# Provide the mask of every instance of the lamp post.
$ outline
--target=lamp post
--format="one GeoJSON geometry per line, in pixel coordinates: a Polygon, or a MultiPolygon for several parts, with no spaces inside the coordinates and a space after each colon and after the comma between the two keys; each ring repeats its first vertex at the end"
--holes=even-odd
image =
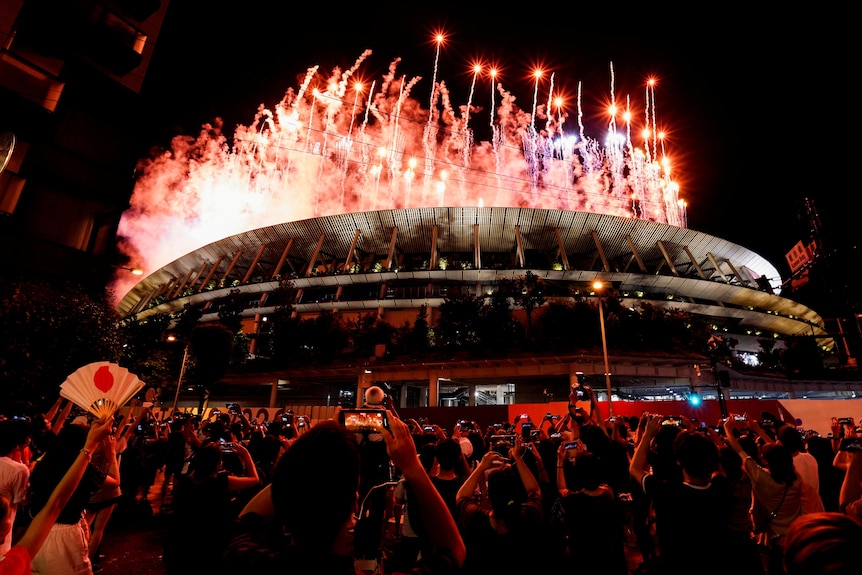
{"type": "Polygon", "coordinates": [[[601,294],[605,286],[601,281],[596,281],[592,284],[594,289],[598,293],[599,303],[599,312],[604,363],[605,378],[609,416],[613,418],[612,393],[612,389],[610,376],[609,363],[606,334],[603,310],[603,297],[601,294]]]}
{"type": "MultiPolygon", "coordinates": [[[[172,416],[176,411],[178,402],[178,398],[184,377],[189,353],[190,344],[187,342],[184,348],[184,353],[180,373],[178,379],[173,405],[171,411],[172,416]]],[[[174,336],[169,336],[169,340],[176,339],[172,337],[174,336]]]]}
{"type": "Polygon", "coordinates": [[[144,273],[142,269],[137,267],[130,267],[117,265],[113,267],[115,267],[118,269],[126,270],[127,271],[133,275],[139,276],[144,274],[142,273],[144,273]]]}

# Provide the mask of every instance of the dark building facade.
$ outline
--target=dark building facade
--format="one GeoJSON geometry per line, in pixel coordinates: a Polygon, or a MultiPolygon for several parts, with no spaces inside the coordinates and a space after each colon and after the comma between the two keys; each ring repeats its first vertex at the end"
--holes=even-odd
{"type": "Polygon", "coordinates": [[[0,250],[0,261],[6,270],[15,269],[69,279],[97,289],[104,288],[116,267],[124,264],[115,253],[116,229],[134,187],[134,168],[140,154],[134,126],[138,99],[169,2],[165,0],[68,0],[8,0],[0,6],[0,147],[4,159],[0,173],[0,234],[5,249],[0,250]]]}

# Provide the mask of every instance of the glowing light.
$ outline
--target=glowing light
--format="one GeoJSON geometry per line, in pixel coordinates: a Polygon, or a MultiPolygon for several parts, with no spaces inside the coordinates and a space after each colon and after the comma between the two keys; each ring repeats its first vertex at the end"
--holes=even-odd
{"type": "Polygon", "coordinates": [[[534,90],[532,112],[531,117],[532,127],[535,132],[535,120],[537,104],[538,90],[539,82],[544,72],[540,69],[535,69],[533,73],[533,77],[535,78],[535,86],[534,90]]]}

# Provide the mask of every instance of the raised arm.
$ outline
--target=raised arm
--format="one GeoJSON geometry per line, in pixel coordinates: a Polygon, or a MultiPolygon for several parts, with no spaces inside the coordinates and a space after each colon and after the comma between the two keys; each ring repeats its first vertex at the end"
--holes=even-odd
{"type": "Polygon", "coordinates": [[[472,497],[484,478],[485,472],[493,466],[496,461],[505,461],[505,459],[493,450],[489,450],[484,454],[482,458],[461,486],[456,495],[456,500],[468,497],[472,497]]]}
{"type": "Polygon", "coordinates": [[[389,411],[389,424],[391,433],[382,431],[391,460],[401,471],[411,491],[415,494],[423,520],[434,528],[429,530],[429,539],[434,549],[446,549],[451,553],[459,568],[463,564],[466,554],[466,549],[457,526],[445,502],[420,462],[413,438],[407,425],[396,416],[393,411],[389,411]]]}
{"type": "Polygon", "coordinates": [[[646,415],[646,424],[641,438],[636,448],[633,456],[630,462],[629,471],[634,480],[641,484],[643,479],[648,473],[647,457],[650,447],[652,438],[657,434],[661,426],[662,416],[653,414],[646,415]]]}
{"type": "Polygon", "coordinates": [[[862,497],[862,452],[858,452],[838,451],[846,456],[845,460],[847,464],[845,470],[845,474],[840,491],[839,498],[839,508],[843,511],[848,504],[858,500],[862,497]]]}
{"type": "Polygon", "coordinates": [[[52,428],[55,434],[59,434],[61,430],[64,426],[74,405],[70,400],[63,407],[60,411],[55,419],[52,424],[52,428]]]}
{"type": "Polygon", "coordinates": [[[52,426],[56,423],[54,420],[59,411],[61,406],[66,399],[60,395],[55,402],[45,415],[45,420],[51,422],[52,426]]]}
{"type": "Polygon", "coordinates": [[[520,435],[515,435],[515,445],[509,450],[510,457],[514,462],[527,493],[536,493],[541,494],[540,487],[538,481],[523,458],[523,454],[525,449],[522,439],[520,435]]]}
{"type": "Polygon", "coordinates": [[[98,420],[92,424],[84,445],[71,465],[53,491],[46,503],[33,519],[20,539],[18,544],[26,548],[31,558],[35,556],[44,542],[62,510],[68,502],[84,475],[91,458],[91,454],[98,448],[103,440],[112,431],[112,420],[109,418],[104,420],[98,420]]]}
{"type": "Polygon", "coordinates": [[[229,475],[228,480],[229,490],[236,491],[251,488],[259,485],[259,476],[254,462],[250,453],[243,443],[243,442],[234,436],[234,446],[235,452],[241,461],[245,470],[246,475],[243,476],[229,475]]]}
{"type": "Polygon", "coordinates": [[[738,439],[738,437],[732,432],[739,427],[733,416],[732,415],[724,420],[723,426],[725,431],[725,438],[729,446],[744,459],[749,456],[748,454],[744,449],[738,439]]]}

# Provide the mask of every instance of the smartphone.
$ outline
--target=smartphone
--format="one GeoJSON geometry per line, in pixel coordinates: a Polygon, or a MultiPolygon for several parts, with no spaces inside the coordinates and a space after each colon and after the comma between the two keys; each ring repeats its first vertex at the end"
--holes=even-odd
{"type": "Polygon", "coordinates": [[[529,441],[531,437],[531,433],[533,427],[531,423],[521,423],[521,435],[524,440],[529,441]]]}
{"type": "Polygon", "coordinates": [[[743,422],[747,421],[747,417],[744,415],[736,415],[735,417],[734,415],[734,420],[739,422],[743,422]]]}
{"type": "Polygon", "coordinates": [[[862,437],[846,437],[841,439],[839,446],[839,451],[856,452],[862,452],[862,437]]]}
{"type": "Polygon", "coordinates": [[[225,405],[227,410],[229,414],[238,414],[239,412],[239,404],[237,403],[229,403],[225,405]]]}
{"type": "Polygon", "coordinates": [[[567,442],[564,446],[564,449],[569,450],[575,450],[579,448],[579,442],[577,441],[569,441],[571,442],[567,442]]]}
{"type": "Polygon", "coordinates": [[[838,418],[837,423],[843,425],[850,425],[853,423],[853,419],[849,417],[841,417],[843,418],[838,418]]]}
{"type": "Polygon", "coordinates": [[[388,415],[387,410],[381,409],[341,409],[339,412],[339,422],[349,430],[358,432],[367,431],[379,431],[381,428],[389,430],[388,415]]]}
{"type": "Polygon", "coordinates": [[[507,458],[509,454],[509,449],[515,445],[515,436],[510,434],[500,434],[490,436],[490,444],[491,450],[507,458]]]}

